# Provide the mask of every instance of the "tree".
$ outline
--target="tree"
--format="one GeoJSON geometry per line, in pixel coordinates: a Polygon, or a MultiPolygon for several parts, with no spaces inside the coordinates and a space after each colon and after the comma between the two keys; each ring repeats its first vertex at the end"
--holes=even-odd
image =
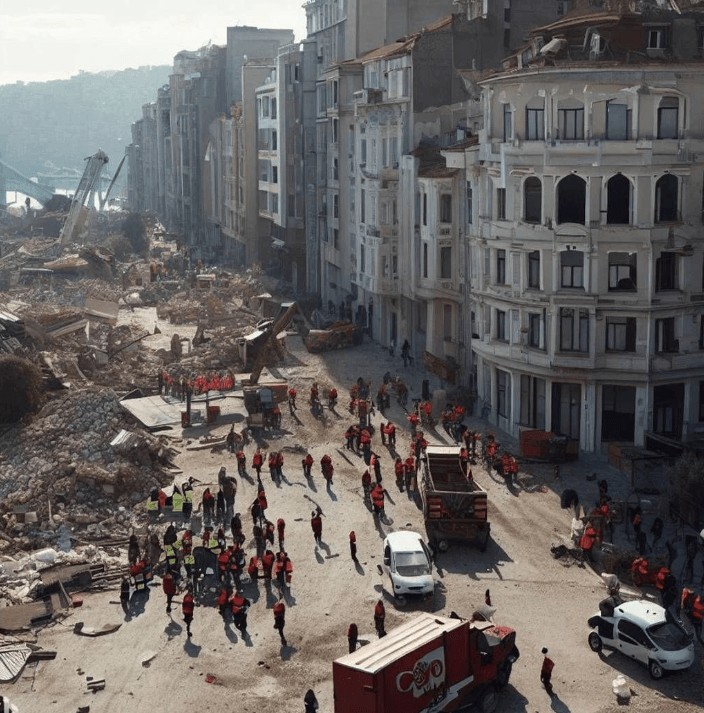
{"type": "Polygon", "coordinates": [[[18,421],[27,414],[35,411],[41,403],[42,397],[42,376],[40,371],[31,361],[13,355],[0,357],[0,422],[13,423],[18,421]]]}
{"type": "Polygon", "coordinates": [[[130,242],[134,253],[140,255],[146,255],[149,245],[146,233],[146,227],[142,215],[135,213],[131,213],[122,221],[122,231],[125,236],[130,242]]]}

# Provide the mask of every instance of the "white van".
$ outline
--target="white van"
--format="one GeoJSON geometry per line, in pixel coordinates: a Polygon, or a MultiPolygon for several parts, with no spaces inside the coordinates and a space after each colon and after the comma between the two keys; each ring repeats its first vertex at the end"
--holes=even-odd
{"type": "Polygon", "coordinates": [[[384,565],[388,567],[394,597],[409,595],[431,595],[434,590],[434,582],[432,574],[431,554],[419,533],[408,531],[397,531],[389,534],[384,541],[384,565]]]}

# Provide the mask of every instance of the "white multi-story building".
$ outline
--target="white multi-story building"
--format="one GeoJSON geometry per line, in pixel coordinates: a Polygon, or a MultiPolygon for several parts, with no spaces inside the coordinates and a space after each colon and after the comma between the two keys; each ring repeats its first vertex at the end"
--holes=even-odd
{"type": "Polygon", "coordinates": [[[505,62],[504,70],[480,82],[484,101],[484,126],[477,146],[445,154],[449,165],[466,169],[466,227],[471,253],[470,307],[466,310],[471,332],[478,394],[493,422],[516,436],[522,427],[552,430],[575,439],[583,451],[601,451],[610,440],[644,445],[655,439],[691,440],[704,426],[704,253],[702,205],[704,160],[704,67],[700,61],[703,12],[666,12],[655,3],[641,3],[641,12],[576,13],[537,32],[529,46],[505,62]]]}

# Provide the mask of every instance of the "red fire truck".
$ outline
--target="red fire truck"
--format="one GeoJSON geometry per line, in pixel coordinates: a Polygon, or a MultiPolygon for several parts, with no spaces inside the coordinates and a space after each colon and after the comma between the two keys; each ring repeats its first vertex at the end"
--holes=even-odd
{"type": "Polygon", "coordinates": [[[519,654],[515,644],[516,631],[485,621],[470,621],[425,613],[391,631],[384,637],[333,661],[334,713],[388,713],[397,711],[405,713],[445,713],[462,711],[477,704],[482,713],[491,713],[497,709],[499,690],[508,683],[512,667],[519,654]]]}

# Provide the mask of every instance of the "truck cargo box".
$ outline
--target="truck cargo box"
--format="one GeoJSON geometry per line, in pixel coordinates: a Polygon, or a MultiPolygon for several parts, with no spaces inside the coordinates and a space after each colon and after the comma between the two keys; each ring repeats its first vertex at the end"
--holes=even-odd
{"type": "Polygon", "coordinates": [[[514,631],[488,622],[470,622],[457,618],[448,618],[425,613],[387,633],[385,637],[333,661],[334,713],[424,713],[432,705],[433,712],[454,711],[458,705],[481,699],[488,691],[495,697],[495,689],[508,682],[514,658],[517,654],[514,631]]]}

